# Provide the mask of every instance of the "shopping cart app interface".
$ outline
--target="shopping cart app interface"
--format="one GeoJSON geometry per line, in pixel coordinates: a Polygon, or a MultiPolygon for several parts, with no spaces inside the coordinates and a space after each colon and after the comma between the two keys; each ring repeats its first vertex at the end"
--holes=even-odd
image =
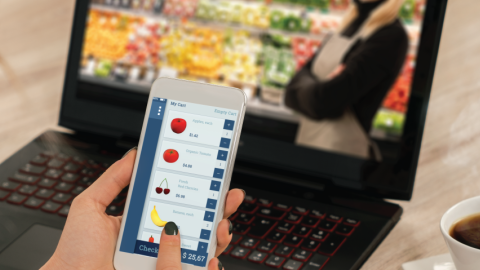
{"type": "Polygon", "coordinates": [[[219,206],[218,202],[223,185],[234,127],[237,121],[238,111],[234,110],[159,98],[153,98],[143,143],[123,236],[120,251],[157,257],[161,232],[168,221],[174,221],[179,228],[181,238],[182,262],[189,264],[206,267],[208,249],[213,237],[212,232],[213,227],[222,217],[217,216],[219,206]]]}

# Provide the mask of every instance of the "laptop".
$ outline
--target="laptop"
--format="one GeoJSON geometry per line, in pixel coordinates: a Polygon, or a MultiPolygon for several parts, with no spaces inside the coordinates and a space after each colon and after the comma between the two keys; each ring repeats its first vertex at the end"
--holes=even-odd
{"type": "MultiPolygon", "coordinates": [[[[71,134],[47,130],[0,165],[0,268],[8,270],[39,269],[54,252],[67,217],[72,200],[86,189],[129,149],[138,143],[151,82],[159,76],[173,77],[238,87],[246,92],[249,98],[231,187],[245,189],[247,196],[237,212],[229,218],[234,225],[232,242],[219,258],[227,269],[359,269],[401,218],[403,208],[385,199],[407,200],[411,199],[447,0],[407,0],[401,8],[399,20],[409,39],[408,52],[402,67],[377,105],[369,108],[373,115],[366,136],[380,158],[347,153],[340,148],[313,145],[301,141],[302,117],[284,104],[284,94],[290,78],[312,58],[326,36],[339,27],[342,16],[348,12],[350,1],[308,1],[118,0],[94,0],[76,2],[59,122],[60,126],[71,129],[71,134]]],[[[120,193],[106,210],[109,215],[122,215],[128,188],[120,193]]]]}

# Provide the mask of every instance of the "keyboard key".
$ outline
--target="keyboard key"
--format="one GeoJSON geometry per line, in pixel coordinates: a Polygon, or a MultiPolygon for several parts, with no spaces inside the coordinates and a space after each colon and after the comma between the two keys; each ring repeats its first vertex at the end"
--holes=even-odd
{"type": "Polygon", "coordinates": [[[238,209],[239,212],[245,212],[243,213],[253,214],[258,208],[258,206],[254,204],[248,203],[242,203],[238,209]]]}
{"type": "Polygon", "coordinates": [[[70,210],[70,206],[68,205],[66,205],[62,207],[58,213],[60,216],[64,216],[64,217],[68,216],[69,210],[70,210]]]}
{"type": "Polygon", "coordinates": [[[324,267],[327,262],[329,259],[329,257],[319,254],[314,254],[312,258],[306,265],[302,270],[318,270],[324,267]]]}
{"type": "Polygon", "coordinates": [[[331,221],[338,223],[342,221],[343,217],[333,214],[328,214],[327,217],[328,220],[331,221]]]}
{"type": "Polygon", "coordinates": [[[238,244],[242,238],[240,235],[234,234],[233,233],[232,239],[230,243],[236,245],[234,244],[238,244]]]}
{"type": "MultiPolygon", "coordinates": [[[[112,205],[114,205],[119,206],[124,204],[126,200],[126,197],[124,196],[119,195],[115,197],[111,204],[112,205]]],[[[79,186],[78,186],[78,188],[84,188],[79,186]]]]}
{"type": "Polygon", "coordinates": [[[298,261],[292,260],[291,259],[287,261],[283,267],[283,269],[290,270],[296,270],[300,269],[300,267],[304,264],[298,261]]]}
{"type": "Polygon", "coordinates": [[[99,168],[100,166],[100,162],[99,162],[92,159],[88,159],[90,160],[87,160],[86,164],[88,167],[95,168],[99,168]]]}
{"type": "Polygon", "coordinates": [[[325,216],[325,212],[317,210],[313,210],[310,212],[310,216],[316,218],[323,218],[325,216]]]}
{"type": "Polygon", "coordinates": [[[256,202],[256,198],[253,197],[249,195],[246,195],[244,199],[245,204],[246,203],[253,204],[256,202]]]}
{"type": "Polygon", "coordinates": [[[28,198],[27,196],[16,193],[13,193],[7,200],[8,203],[19,205],[24,203],[27,199],[28,198]]]}
{"type": "Polygon", "coordinates": [[[347,218],[344,220],[344,224],[353,226],[355,227],[359,225],[360,223],[361,222],[355,219],[347,218]]]}
{"type": "Polygon", "coordinates": [[[66,164],[63,169],[67,172],[73,173],[77,173],[81,168],[81,166],[72,162],[70,162],[66,164]]]}
{"type": "Polygon", "coordinates": [[[24,184],[33,185],[37,184],[38,181],[40,181],[40,177],[36,176],[28,175],[19,173],[15,173],[13,176],[9,177],[10,180],[16,182],[24,184]]]}
{"type": "Polygon", "coordinates": [[[54,189],[59,192],[66,193],[68,193],[72,191],[74,187],[72,184],[67,183],[63,182],[62,182],[57,185],[56,185],[54,189]]]}
{"type": "Polygon", "coordinates": [[[106,170],[112,165],[112,163],[106,162],[105,162],[101,164],[101,167],[106,170]]]}
{"type": "Polygon", "coordinates": [[[249,261],[256,263],[263,263],[266,259],[268,255],[265,253],[264,253],[257,251],[253,251],[253,252],[248,258],[249,261]]]}
{"type": "Polygon", "coordinates": [[[303,238],[293,235],[288,235],[284,241],[284,244],[288,246],[297,247],[302,243],[303,239],[303,238]]]}
{"type": "Polygon", "coordinates": [[[106,212],[109,215],[114,216],[118,216],[122,214],[123,212],[124,207],[122,206],[117,206],[111,205],[107,207],[106,212]]]}
{"type": "Polygon", "coordinates": [[[226,249],[222,252],[222,255],[228,255],[231,251],[233,249],[233,245],[231,244],[229,244],[226,249]]]}
{"type": "Polygon", "coordinates": [[[84,157],[78,156],[74,156],[72,159],[72,161],[78,164],[82,164],[82,165],[86,163],[86,159],[84,157]]]}
{"type": "Polygon", "coordinates": [[[281,220],[287,214],[283,211],[269,208],[260,208],[257,214],[260,216],[276,220],[281,220]]]}
{"type": "Polygon", "coordinates": [[[317,251],[326,255],[333,255],[343,243],[344,242],[346,238],[337,234],[333,234],[328,237],[328,238],[324,243],[323,242],[317,251]]]}
{"type": "Polygon", "coordinates": [[[275,243],[281,243],[285,238],[286,236],[287,235],[279,232],[272,232],[267,236],[267,240],[268,240],[275,243]]]}
{"type": "Polygon", "coordinates": [[[311,252],[305,250],[297,249],[292,256],[292,259],[303,262],[305,262],[309,259],[312,254],[311,252]]]}
{"type": "Polygon", "coordinates": [[[93,168],[85,168],[83,169],[82,169],[80,173],[85,176],[90,177],[94,177],[97,173],[97,169],[93,168]]]}
{"type": "Polygon", "coordinates": [[[272,253],[274,249],[275,249],[277,245],[274,243],[264,240],[262,240],[262,241],[257,248],[258,250],[263,252],[272,253]]]}
{"type": "Polygon", "coordinates": [[[56,169],[60,169],[65,163],[65,162],[59,159],[55,158],[54,158],[50,160],[47,164],[48,167],[56,169]]]}
{"type": "Polygon", "coordinates": [[[29,208],[36,209],[40,208],[43,205],[45,201],[34,197],[30,197],[24,204],[24,206],[29,208]]]}
{"type": "Polygon", "coordinates": [[[25,195],[29,196],[34,194],[38,189],[38,187],[37,186],[27,185],[23,185],[19,190],[18,188],[18,192],[24,195],[25,195]]]}
{"type": "Polygon", "coordinates": [[[68,173],[64,174],[61,178],[61,180],[68,183],[72,183],[72,184],[76,182],[80,177],[79,175],[72,173],[68,173]]]}
{"type": "Polygon", "coordinates": [[[289,233],[293,230],[295,226],[290,223],[284,222],[280,222],[280,223],[276,228],[277,231],[285,233],[289,233]]]}
{"type": "Polygon", "coordinates": [[[276,268],[280,268],[282,266],[286,259],[282,257],[273,255],[271,255],[267,260],[265,264],[268,266],[276,268]]]}
{"type": "Polygon", "coordinates": [[[233,227],[233,232],[237,234],[244,235],[250,230],[250,226],[248,225],[237,223],[235,223],[233,227]]]}
{"type": "Polygon", "coordinates": [[[319,241],[323,241],[328,237],[329,233],[326,232],[321,230],[314,230],[313,234],[310,237],[311,239],[319,241]]]}
{"type": "Polygon", "coordinates": [[[41,210],[47,212],[51,213],[55,213],[63,206],[60,204],[56,203],[49,201],[48,200],[41,208],[41,210]]]}
{"type": "Polygon", "coordinates": [[[254,248],[259,244],[260,240],[256,239],[255,239],[248,237],[243,240],[240,245],[244,247],[253,249],[254,248]]]}
{"type": "Polygon", "coordinates": [[[48,162],[49,158],[47,157],[41,156],[43,155],[39,155],[35,157],[29,162],[34,165],[38,165],[42,166],[46,164],[48,162]]]}
{"type": "Polygon", "coordinates": [[[0,189],[7,191],[14,191],[18,190],[21,186],[21,184],[15,182],[9,181],[5,181],[0,184],[0,189]]]}
{"type": "Polygon", "coordinates": [[[10,194],[10,192],[2,190],[0,190],[0,201],[2,201],[6,199],[10,194]]]}
{"type": "Polygon", "coordinates": [[[256,238],[264,238],[276,225],[276,221],[268,219],[262,218],[257,218],[254,222],[248,234],[250,236],[256,238]]]}
{"type": "Polygon", "coordinates": [[[275,254],[284,257],[290,257],[290,255],[294,252],[294,248],[288,246],[282,245],[276,249],[275,254]]]}
{"type": "Polygon", "coordinates": [[[63,193],[57,193],[52,199],[52,201],[62,204],[66,204],[72,197],[72,195],[63,193]]]}
{"type": "Polygon", "coordinates": [[[56,180],[58,180],[63,173],[63,171],[62,170],[54,169],[50,169],[45,173],[45,177],[56,180]]]}
{"type": "Polygon", "coordinates": [[[51,179],[45,178],[43,178],[38,184],[39,187],[49,189],[53,188],[57,183],[57,181],[51,179]]]}
{"type": "Polygon", "coordinates": [[[305,217],[302,221],[302,225],[308,227],[313,228],[317,227],[320,221],[320,219],[312,217],[305,217]]]}
{"type": "Polygon", "coordinates": [[[55,192],[53,190],[45,189],[40,189],[35,195],[36,197],[41,199],[48,200],[54,196],[55,192]]]}
{"type": "Polygon", "coordinates": [[[19,170],[22,172],[27,174],[36,175],[41,175],[48,169],[44,166],[39,166],[30,164],[26,164],[19,170]]]}
{"type": "Polygon", "coordinates": [[[314,240],[306,240],[302,243],[301,247],[302,249],[310,251],[316,251],[320,245],[322,243],[314,240]]]}
{"type": "Polygon", "coordinates": [[[259,198],[261,199],[258,199],[257,204],[263,207],[269,207],[274,203],[270,200],[266,199],[259,198]]]}
{"type": "Polygon", "coordinates": [[[337,225],[337,223],[325,220],[322,220],[319,224],[318,228],[326,231],[333,232],[334,229],[337,225]]]}
{"type": "Polygon", "coordinates": [[[285,221],[291,223],[296,224],[300,223],[301,219],[302,221],[302,217],[301,215],[297,215],[292,213],[288,213],[286,219],[285,217],[285,221]]]}
{"type": "Polygon", "coordinates": [[[56,158],[63,161],[67,161],[71,159],[72,158],[68,155],[62,153],[58,153],[60,154],[57,154],[56,158]]]}
{"type": "Polygon", "coordinates": [[[307,215],[309,212],[309,210],[303,207],[297,207],[299,206],[295,207],[294,206],[293,212],[296,214],[303,215],[307,215]]]}
{"type": "Polygon", "coordinates": [[[311,230],[310,228],[303,226],[297,226],[295,230],[293,230],[293,234],[300,237],[305,238],[310,234],[311,230]]]}
{"type": "Polygon", "coordinates": [[[255,217],[253,215],[244,213],[240,213],[235,219],[236,222],[244,224],[249,224],[253,221],[255,217]]]}
{"type": "Polygon", "coordinates": [[[275,209],[287,212],[291,210],[291,206],[279,203],[275,204],[273,206],[274,210],[275,209]]]}
{"type": "Polygon", "coordinates": [[[336,232],[343,235],[348,236],[350,236],[353,231],[354,231],[354,227],[352,226],[341,224],[336,228],[336,232]]]}
{"type": "Polygon", "coordinates": [[[53,158],[56,154],[56,152],[55,151],[47,150],[45,151],[44,151],[39,155],[45,156],[43,157],[53,158]]]}
{"type": "Polygon", "coordinates": [[[85,187],[88,187],[95,182],[96,179],[95,178],[87,177],[83,177],[79,180],[78,184],[85,187]]]}
{"type": "Polygon", "coordinates": [[[235,248],[231,253],[230,255],[233,257],[241,259],[247,258],[246,257],[250,252],[250,250],[246,248],[240,247],[235,247],[235,248]]]}

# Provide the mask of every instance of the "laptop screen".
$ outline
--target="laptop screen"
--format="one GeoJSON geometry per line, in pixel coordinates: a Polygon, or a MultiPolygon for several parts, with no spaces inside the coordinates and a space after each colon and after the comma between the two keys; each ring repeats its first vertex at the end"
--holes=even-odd
{"type": "Polygon", "coordinates": [[[432,75],[438,44],[440,9],[426,6],[440,5],[421,0],[276,0],[254,1],[180,0],[91,0],[89,4],[77,4],[76,24],[73,35],[76,39],[75,60],[70,62],[69,68],[75,82],[70,88],[67,81],[61,122],[88,129],[84,118],[82,123],[73,124],[79,118],[68,111],[65,105],[69,98],[84,103],[79,108],[104,111],[106,115],[91,115],[87,122],[100,132],[117,136],[138,137],[150,87],[155,78],[163,76],[237,87],[249,96],[238,161],[305,174],[352,189],[365,189],[374,184],[376,190],[388,189],[411,194],[431,80],[418,74],[432,75]],[[425,21],[426,27],[422,27],[428,11],[434,16],[425,21]],[[422,34],[422,28],[431,32],[430,38],[422,34]],[[423,56],[425,63],[417,63],[423,56]]]}

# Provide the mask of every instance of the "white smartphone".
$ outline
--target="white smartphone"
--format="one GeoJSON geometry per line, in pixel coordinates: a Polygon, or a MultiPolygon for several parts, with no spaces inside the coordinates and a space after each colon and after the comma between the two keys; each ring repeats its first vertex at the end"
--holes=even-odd
{"type": "Polygon", "coordinates": [[[187,270],[204,269],[215,253],[217,224],[223,219],[225,199],[229,187],[241,129],[245,112],[246,95],[239,89],[170,78],[159,78],[153,83],[148,102],[133,172],[114,259],[114,265],[117,270],[142,269],[155,269],[159,244],[160,236],[166,222],[173,221],[178,226],[181,239],[181,254],[182,268],[187,270]]]}

